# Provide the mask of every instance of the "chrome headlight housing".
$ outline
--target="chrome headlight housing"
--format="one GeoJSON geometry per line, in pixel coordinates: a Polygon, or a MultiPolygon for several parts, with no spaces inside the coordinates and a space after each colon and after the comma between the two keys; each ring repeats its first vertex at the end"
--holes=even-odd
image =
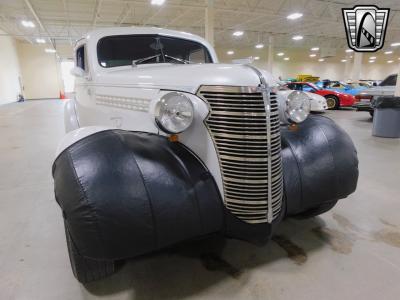
{"type": "Polygon", "coordinates": [[[289,122],[296,123],[300,123],[306,120],[309,114],[310,114],[311,106],[310,98],[308,97],[306,93],[299,91],[294,91],[287,96],[286,104],[285,115],[289,122]]]}
{"type": "Polygon", "coordinates": [[[171,134],[175,134],[180,133],[184,131],[189,128],[193,121],[194,114],[194,110],[193,105],[191,101],[188,97],[181,93],[175,92],[171,92],[166,94],[156,103],[155,110],[155,121],[157,125],[160,129],[166,133],[171,134]]]}

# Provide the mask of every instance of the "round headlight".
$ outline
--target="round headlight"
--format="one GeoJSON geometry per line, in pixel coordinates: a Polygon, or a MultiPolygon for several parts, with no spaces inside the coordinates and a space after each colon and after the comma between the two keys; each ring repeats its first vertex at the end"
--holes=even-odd
{"type": "Polygon", "coordinates": [[[158,127],[165,132],[171,134],[176,134],[184,131],[190,126],[193,121],[193,117],[194,113],[193,105],[190,99],[186,96],[180,93],[176,92],[172,92],[165,95],[160,99],[156,105],[155,110],[155,120],[158,127]]]}
{"type": "Polygon", "coordinates": [[[286,111],[285,111],[287,118],[291,121],[295,123],[300,123],[306,120],[310,112],[311,106],[310,100],[306,93],[299,91],[294,91],[287,97],[286,104],[286,111]]]}

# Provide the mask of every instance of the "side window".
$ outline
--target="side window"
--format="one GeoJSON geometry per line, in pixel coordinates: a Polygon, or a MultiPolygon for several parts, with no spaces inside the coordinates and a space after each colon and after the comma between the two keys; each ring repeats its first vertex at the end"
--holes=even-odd
{"type": "Polygon", "coordinates": [[[303,85],[301,84],[296,84],[295,86],[295,90],[302,91],[303,91],[303,85]]]}
{"type": "Polygon", "coordinates": [[[189,56],[189,61],[193,63],[204,63],[206,61],[206,57],[203,49],[197,49],[193,51],[192,51],[189,56]]]}
{"type": "Polygon", "coordinates": [[[81,68],[86,71],[85,51],[85,47],[83,45],[76,50],[76,66],[81,68]]]}

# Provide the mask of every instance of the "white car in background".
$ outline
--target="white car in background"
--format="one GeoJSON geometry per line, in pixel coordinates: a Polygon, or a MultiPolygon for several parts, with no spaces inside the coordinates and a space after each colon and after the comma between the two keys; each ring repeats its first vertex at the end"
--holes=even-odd
{"type": "MultiPolygon", "coordinates": [[[[309,97],[310,100],[311,108],[310,107],[311,112],[325,112],[328,108],[326,100],[324,97],[314,93],[306,92],[302,91],[309,97]]],[[[288,95],[293,91],[282,86],[280,86],[277,94],[283,98],[283,99],[287,99],[288,95]]]]}

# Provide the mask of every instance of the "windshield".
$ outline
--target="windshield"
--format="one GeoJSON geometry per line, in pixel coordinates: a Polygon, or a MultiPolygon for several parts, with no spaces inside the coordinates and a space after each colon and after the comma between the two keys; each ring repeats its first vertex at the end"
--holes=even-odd
{"type": "Polygon", "coordinates": [[[397,80],[397,75],[391,75],[389,76],[380,83],[379,86],[396,86],[397,80]]]}
{"type": "Polygon", "coordinates": [[[313,83],[308,83],[309,85],[310,86],[316,90],[320,90],[322,89],[315,84],[313,83]]]}
{"type": "Polygon", "coordinates": [[[202,63],[212,63],[210,55],[208,51],[202,44],[192,41],[176,38],[157,36],[159,35],[127,35],[123,36],[112,36],[103,38],[98,42],[97,49],[98,60],[100,65],[106,68],[138,64],[170,63],[179,64],[189,63],[193,64],[202,63]]]}

